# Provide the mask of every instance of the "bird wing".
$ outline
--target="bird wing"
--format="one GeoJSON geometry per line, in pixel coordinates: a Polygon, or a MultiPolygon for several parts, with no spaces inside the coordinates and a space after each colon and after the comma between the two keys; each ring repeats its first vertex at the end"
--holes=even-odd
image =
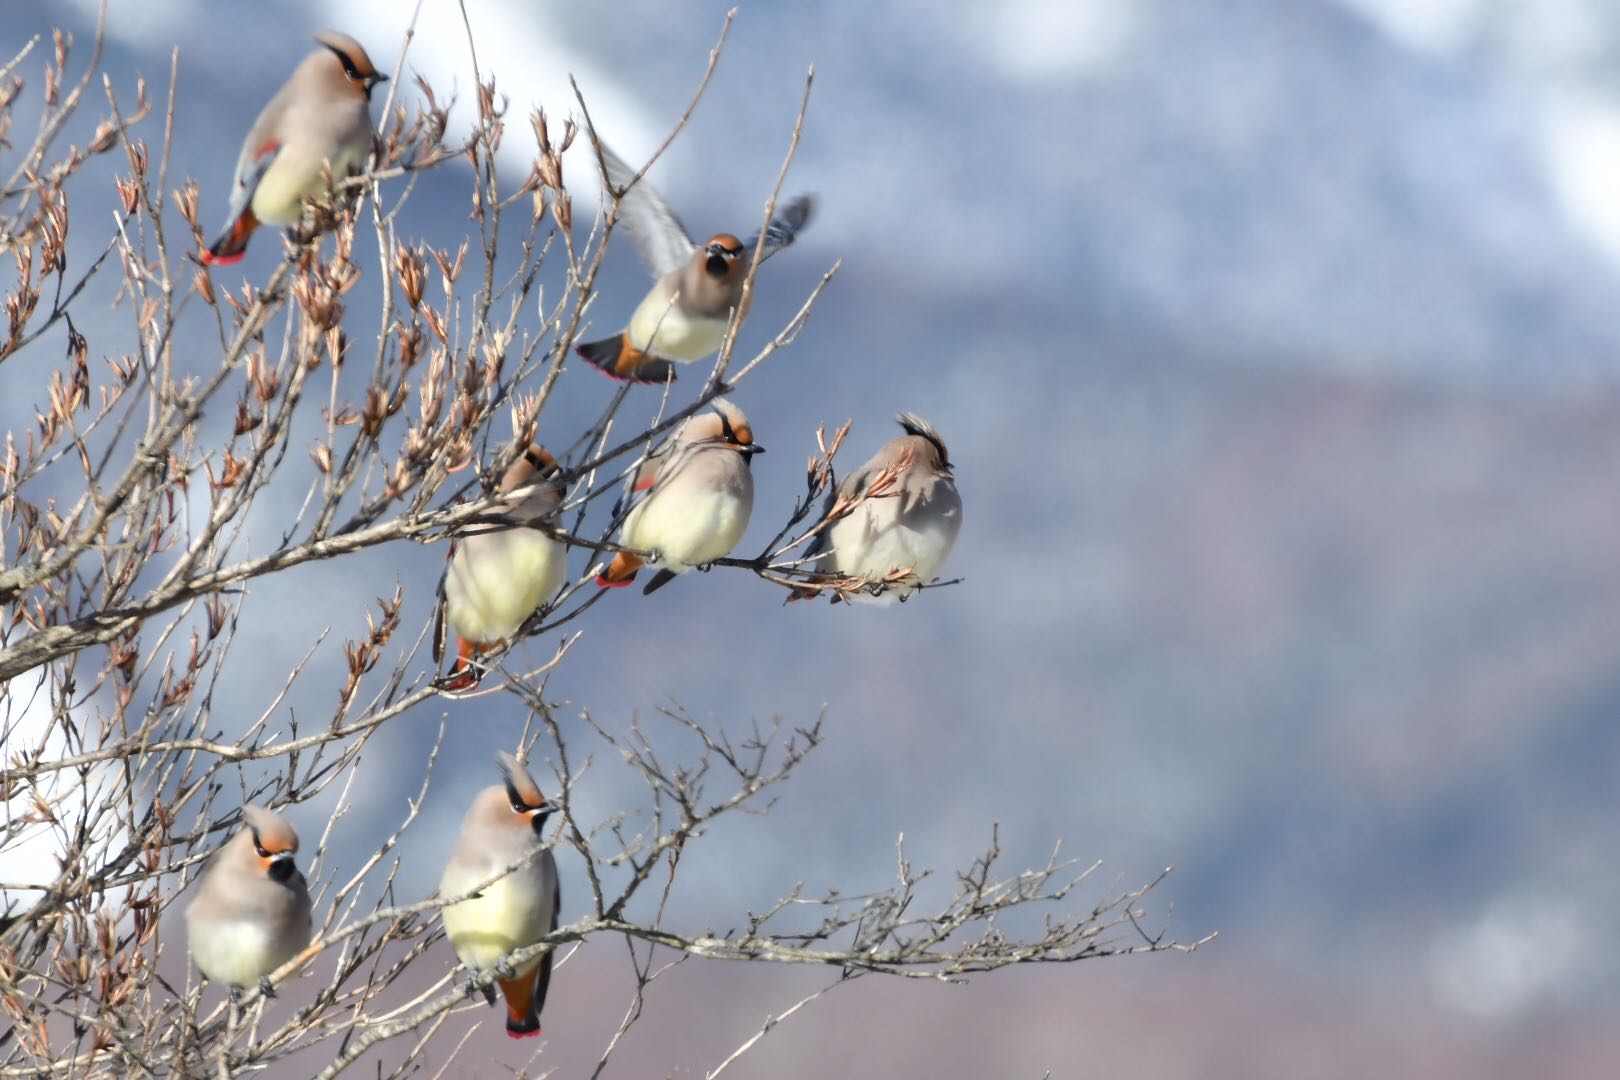
{"type": "MultiPolygon", "coordinates": [[[[824,502],[818,522],[826,519],[833,509],[839,497],[844,496],[852,499],[856,497],[868,487],[875,473],[872,463],[868,462],[855,472],[850,474],[837,486],[836,490],[829,491],[824,502]]],[[[817,534],[805,551],[805,556],[818,556],[829,547],[831,525],[817,534]]]]}
{"type": "Polygon", "coordinates": [[[622,522],[634,508],[649,497],[653,489],[659,472],[664,465],[675,445],[673,435],[647,455],[628,482],[627,488],[614,504],[613,513],[615,519],[622,522]]]}
{"type": "MultiPolygon", "coordinates": [[[[543,1010],[548,992],[556,950],[554,946],[551,951],[547,952],[540,965],[537,981],[534,1004],[534,1012],[537,1017],[543,1010]]],[[[559,925],[560,901],[560,878],[554,876],[553,902],[549,932],[555,932],[559,925]]]]}
{"type": "MultiPolygon", "coordinates": [[[[759,258],[760,263],[776,252],[790,245],[812,218],[815,208],[815,198],[809,195],[800,195],[783,207],[779,207],[764,231],[764,246],[759,258]]],[[[752,253],[760,241],[760,235],[756,234],[746,242],[745,250],[752,253]]]]}
{"type": "MultiPolygon", "coordinates": [[[[661,278],[682,268],[691,260],[696,245],[672,210],[654,188],[643,178],[624,191],[619,201],[617,222],[629,232],[642,261],[655,278],[661,278]]],[[[615,191],[623,190],[635,180],[638,172],[602,144],[601,160],[607,179],[615,191]]]]}
{"type": "Polygon", "coordinates": [[[280,152],[281,144],[271,139],[251,151],[246,146],[239,162],[232,190],[227,219],[227,228],[236,223],[250,206],[254,195],[260,183],[280,152]]]}

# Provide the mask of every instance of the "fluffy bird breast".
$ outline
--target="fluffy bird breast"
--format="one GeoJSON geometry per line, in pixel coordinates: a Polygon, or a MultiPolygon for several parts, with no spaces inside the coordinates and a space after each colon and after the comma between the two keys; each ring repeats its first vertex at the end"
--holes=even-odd
{"type": "MultiPolygon", "coordinates": [[[[482,890],[479,895],[443,909],[442,920],[456,956],[471,970],[488,970],[510,951],[535,943],[551,930],[553,898],[557,888],[557,867],[549,850],[532,862],[482,890]]],[[[507,861],[488,861],[477,866],[456,865],[446,871],[440,886],[441,894],[457,895],[485,880],[522,856],[515,855],[507,861]]],[[[535,971],[542,959],[538,955],[516,969],[519,976],[535,971]]]]}
{"type": "Polygon", "coordinates": [[[457,633],[470,641],[485,643],[508,637],[560,586],[564,568],[564,550],[560,542],[535,530],[518,527],[463,536],[445,578],[446,617],[457,633]]]}
{"type": "MultiPolygon", "coordinates": [[[[711,490],[658,492],[634,509],[625,524],[623,535],[627,546],[657,553],[662,566],[677,571],[708,563],[729,553],[741,538],[749,522],[753,498],[752,486],[751,482],[734,484],[711,490]]],[[[738,457],[738,466],[746,479],[749,475],[738,457]]]]}

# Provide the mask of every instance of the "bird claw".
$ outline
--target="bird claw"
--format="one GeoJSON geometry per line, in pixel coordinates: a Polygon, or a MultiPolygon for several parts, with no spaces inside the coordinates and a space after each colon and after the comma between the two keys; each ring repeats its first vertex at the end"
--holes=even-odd
{"type": "Polygon", "coordinates": [[[238,986],[233,985],[228,988],[228,994],[230,1001],[234,1004],[240,1004],[243,993],[243,988],[238,986]]]}
{"type": "Polygon", "coordinates": [[[463,984],[464,992],[469,999],[481,996],[485,999],[486,1003],[492,1005],[496,1002],[493,987],[487,985],[479,986],[477,974],[473,972],[469,972],[463,984]]]}
{"type": "Polygon", "coordinates": [[[258,988],[262,996],[267,999],[274,999],[277,995],[275,988],[267,975],[262,975],[258,981],[258,988]]]}
{"type": "Polygon", "coordinates": [[[503,958],[494,967],[494,973],[501,979],[505,981],[510,981],[516,978],[516,972],[509,962],[503,958]]]}

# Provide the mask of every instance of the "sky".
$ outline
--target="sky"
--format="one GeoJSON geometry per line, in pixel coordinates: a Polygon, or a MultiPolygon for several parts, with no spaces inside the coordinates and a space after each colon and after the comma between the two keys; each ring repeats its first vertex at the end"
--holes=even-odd
{"type": "MultiPolygon", "coordinates": [[[[1612,556],[1620,517],[1608,464],[1620,451],[1620,199],[1620,17],[1598,0],[1010,0],[937,4],[742,4],[709,96],[652,179],[696,233],[753,221],[777,172],[809,65],[816,67],[810,117],[787,187],[819,195],[818,219],[772,264],[741,347],[766,341],[836,258],[845,264],[796,345],[737,394],[763,444],[751,551],[786,514],[815,425],[853,419],[852,462],[891,436],[901,408],[932,419],[952,448],[966,525],[946,572],[966,581],[885,610],[793,605],[743,575],[716,573],[599,604],[550,690],[566,707],[620,727],[670,701],[729,723],[824,716],[828,740],[767,816],[715,829],[672,910],[691,927],[719,923],[802,882],[858,889],[887,881],[899,832],[918,865],[964,866],[997,823],[1014,862],[1041,862],[1054,843],[1130,885],[1176,866],[1149,906],[1188,938],[1221,933],[1198,953],[996,974],[959,989],[870,980],[828,996],[760,1044],[741,1075],[1363,1076],[1601,1076],[1620,1048],[1607,1023],[1620,999],[1613,800],[1620,769],[1620,567],[1612,556]]],[[[651,152],[700,75],[726,4],[511,5],[469,2],[480,64],[518,107],[568,113],[574,74],[605,137],[628,157],[651,152]]],[[[353,32],[388,67],[410,10],[381,0],[294,3],[251,17],[254,49],[201,0],[113,6],[107,69],[163,81],[172,47],[181,49],[175,170],[200,182],[206,220],[220,217],[240,135],[323,23],[353,32]]],[[[468,799],[524,718],[500,699],[404,716],[368,757],[340,839],[358,853],[399,815],[442,715],[458,733],[405,855],[408,884],[430,889],[468,799]]],[[[413,546],[305,568],[257,595],[235,707],[255,717],[322,627],[353,628],[372,597],[407,586],[407,627],[424,623],[442,552],[413,546]]],[[[698,1074],[804,989],[804,974],[690,965],[608,1075],[698,1074]]],[[[543,1063],[572,1076],[616,1023],[615,952],[603,944],[558,969],[543,1063]]],[[[472,84],[455,5],[427,0],[408,64],[439,86],[472,84]]],[[[425,179],[401,228],[443,239],[463,227],[464,177],[425,179]]],[[[646,284],[628,248],[609,254],[595,319],[622,319],[646,284]]],[[[85,34],[94,4],[31,5],[0,34],[0,52],[59,19],[85,34]]],[[[608,384],[570,369],[554,419],[564,429],[606,401],[608,384]]],[[[336,648],[326,649],[289,707],[327,708],[336,648]]],[[[608,776],[578,799],[605,814],[632,788],[608,776]]],[[[260,243],[240,272],[268,274],[274,245],[260,243]]]]}

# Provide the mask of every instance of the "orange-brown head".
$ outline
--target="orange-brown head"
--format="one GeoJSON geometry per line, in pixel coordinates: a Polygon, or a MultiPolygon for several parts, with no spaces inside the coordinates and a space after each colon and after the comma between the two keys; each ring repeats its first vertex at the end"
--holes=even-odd
{"type": "Polygon", "coordinates": [[[531,444],[525,451],[504,473],[497,487],[498,493],[504,495],[539,480],[543,481],[554,477],[559,471],[556,459],[540,444],[531,444]]]}
{"type": "Polygon", "coordinates": [[[476,799],[470,816],[469,825],[475,820],[479,825],[501,829],[525,827],[540,835],[546,818],[557,808],[544,797],[532,776],[521,762],[509,753],[503,751],[498,755],[503,778],[503,786],[484,789],[476,799]]]}
{"type": "Polygon", "coordinates": [[[680,430],[680,441],[687,444],[710,443],[720,445],[742,454],[747,461],[754,454],[764,452],[764,447],[755,444],[750,423],[741,409],[726,398],[715,398],[710,404],[710,408],[689,418],[680,430]]]}
{"type": "Polygon", "coordinates": [[[242,809],[242,816],[247,827],[246,834],[251,846],[251,859],[258,870],[276,881],[284,881],[295,872],[294,858],[299,846],[297,834],[285,818],[269,809],[253,805],[245,805],[242,809]]]}
{"type": "Polygon", "coordinates": [[[737,272],[742,264],[745,248],[737,236],[727,233],[713,235],[706,243],[704,248],[705,270],[711,278],[724,279],[737,272]]]}
{"type": "Polygon", "coordinates": [[[378,83],[387,81],[388,76],[378,72],[365,50],[355,39],[334,30],[323,30],[313,34],[313,40],[327,49],[337,59],[342,75],[342,85],[346,85],[355,93],[369,100],[372,90],[378,83]]]}

